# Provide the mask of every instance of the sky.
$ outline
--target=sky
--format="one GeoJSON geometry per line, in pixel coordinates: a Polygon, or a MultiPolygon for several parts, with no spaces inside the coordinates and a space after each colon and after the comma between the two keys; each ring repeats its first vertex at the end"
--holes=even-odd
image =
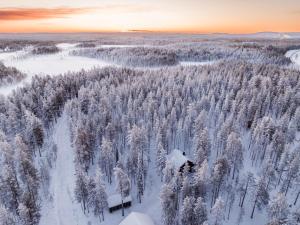
{"type": "Polygon", "coordinates": [[[300,0],[0,0],[0,32],[116,32],[139,31],[166,32],[197,33],[236,33],[273,32],[300,32],[300,0]]]}

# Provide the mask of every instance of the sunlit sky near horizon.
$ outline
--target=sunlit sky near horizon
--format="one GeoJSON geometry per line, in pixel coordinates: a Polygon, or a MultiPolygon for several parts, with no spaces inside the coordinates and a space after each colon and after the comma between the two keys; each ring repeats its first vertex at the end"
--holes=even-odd
{"type": "Polygon", "coordinates": [[[210,33],[215,32],[238,33],[248,33],[268,31],[279,32],[300,32],[300,0],[121,0],[6,0],[0,0],[0,32],[118,32],[138,30],[161,32],[210,33]]]}

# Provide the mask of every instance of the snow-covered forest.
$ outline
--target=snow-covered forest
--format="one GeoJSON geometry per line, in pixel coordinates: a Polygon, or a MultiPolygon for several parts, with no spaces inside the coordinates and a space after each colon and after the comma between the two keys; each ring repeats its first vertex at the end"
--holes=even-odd
{"type": "Polygon", "coordinates": [[[97,225],[117,225],[131,212],[135,211],[149,215],[156,225],[295,225],[300,223],[300,66],[300,41],[296,39],[270,39],[221,37],[217,38],[190,36],[133,36],[129,38],[103,35],[92,39],[84,38],[51,42],[47,40],[4,41],[0,48],[0,76],[9,76],[10,70],[31,78],[0,97],[0,225],[97,225]],[[75,60],[98,60],[104,64],[85,67],[71,66],[60,74],[51,67],[40,68],[44,73],[27,73],[44,59],[45,65],[51,61],[64,63],[65,58],[75,60]],[[131,204],[113,212],[109,211],[117,199],[111,197],[117,195],[123,203],[130,200],[131,204]],[[15,56],[7,59],[7,54],[15,56]]]}
{"type": "Polygon", "coordinates": [[[0,86],[10,85],[11,84],[19,82],[22,80],[26,77],[26,74],[22,73],[15,68],[13,67],[6,67],[1,61],[0,64],[0,86]]]}

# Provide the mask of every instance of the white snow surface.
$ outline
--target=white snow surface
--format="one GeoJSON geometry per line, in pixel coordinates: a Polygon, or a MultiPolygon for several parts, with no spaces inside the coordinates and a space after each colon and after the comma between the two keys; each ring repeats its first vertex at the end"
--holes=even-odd
{"type": "Polygon", "coordinates": [[[199,66],[212,65],[217,62],[215,61],[202,61],[204,62],[196,61],[181,61],[179,64],[182,66],[199,66]]]}
{"type": "Polygon", "coordinates": [[[154,225],[154,224],[152,220],[148,215],[141,213],[135,212],[133,212],[129,214],[119,225],[154,225]]]}
{"type": "Polygon", "coordinates": [[[73,150],[71,146],[70,136],[70,132],[67,125],[67,119],[68,117],[64,114],[57,122],[56,126],[54,128],[54,132],[53,139],[57,146],[57,160],[54,168],[52,172],[51,184],[50,185],[50,190],[52,197],[50,201],[45,201],[43,205],[42,211],[42,215],[40,225],[86,225],[86,217],[83,213],[80,204],[76,202],[74,194],[75,181],[76,179],[75,174],[75,170],[74,157],[73,150]]]}
{"type": "Polygon", "coordinates": [[[54,76],[65,73],[70,72],[76,72],[82,70],[82,69],[87,70],[91,69],[95,67],[103,67],[111,65],[111,64],[98,59],[70,55],[69,53],[76,48],[76,44],[63,43],[56,45],[62,50],[59,52],[54,54],[40,55],[34,55],[28,54],[29,48],[21,51],[11,52],[4,52],[0,53],[0,59],[4,64],[5,66],[9,66],[17,68],[20,71],[28,75],[22,82],[17,84],[5,86],[0,88],[0,94],[5,95],[5,96],[11,93],[15,89],[22,86],[26,83],[31,81],[32,77],[36,75],[42,76],[47,75],[54,76]]]}

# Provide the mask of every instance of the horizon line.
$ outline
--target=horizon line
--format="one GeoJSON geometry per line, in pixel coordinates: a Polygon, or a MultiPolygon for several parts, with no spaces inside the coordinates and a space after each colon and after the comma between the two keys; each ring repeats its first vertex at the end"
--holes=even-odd
{"type": "Polygon", "coordinates": [[[83,33],[90,34],[117,34],[115,33],[122,34],[139,34],[137,33],[144,34],[180,34],[201,35],[245,35],[269,33],[280,34],[295,34],[300,33],[300,29],[299,31],[267,31],[247,32],[243,33],[243,32],[201,32],[194,31],[196,32],[190,31],[159,31],[143,30],[139,30],[117,31],[106,31],[102,30],[104,31],[44,31],[14,32],[10,32],[0,31],[0,35],[3,34],[85,34],[83,33]]]}

